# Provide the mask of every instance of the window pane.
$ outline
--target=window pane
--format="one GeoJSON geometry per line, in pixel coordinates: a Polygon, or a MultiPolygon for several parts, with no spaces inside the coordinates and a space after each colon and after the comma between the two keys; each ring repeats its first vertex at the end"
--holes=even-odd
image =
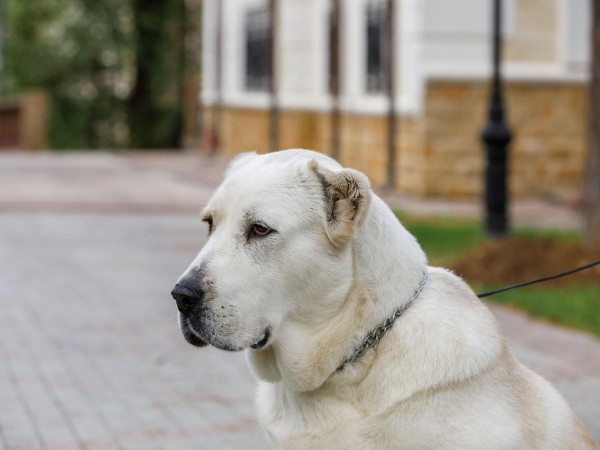
{"type": "Polygon", "coordinates": [[[247,90],[265,91],[269,90],[271,79],[271,41],[270,16],[267,11],[255,11],[247,14],[246,19],[246,54],[245,83],[247,90]]]}
{"type": "Polygon", "coordinates": [[[384,60],[384,49],[386,9],[385,3],[381,1],[371,1],[367,7],[367,22],[366,37],[367,41],[366,64],[366,88],[368,92],[382,92],[386,85],[386,76],[384,60]]]}

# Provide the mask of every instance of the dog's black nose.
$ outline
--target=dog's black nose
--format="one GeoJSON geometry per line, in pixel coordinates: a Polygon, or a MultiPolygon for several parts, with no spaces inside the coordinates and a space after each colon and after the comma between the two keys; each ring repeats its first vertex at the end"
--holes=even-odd
{"type": "Polygon", "coordinates": [[[189,313],[202,299],[202,291],[195,281],[184,278],[179,281],[171,292],[172,297],[175,299],[179,311],[184,314],[189,313]]]}

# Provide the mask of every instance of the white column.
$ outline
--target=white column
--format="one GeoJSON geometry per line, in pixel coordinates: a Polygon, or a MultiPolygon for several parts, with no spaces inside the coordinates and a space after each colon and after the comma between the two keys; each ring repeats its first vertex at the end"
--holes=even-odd
{"type": "Polygon", "coordinates": [[[217,0],[203,0],[202,23],[202,77],[201,102],[205,105],[210,105],[215,101],[216,77],[216,34],[217,28],[216,24],[217,12],[217,0]]]}
{"type": "Polygon", "coordinates": [[[328,46],[327,32],[328,16],[328,0],[280,0],[279,6],[278,53],[277,59],[279,104],[282,108],[301,109],[321,109],[326,107],[328,100],[326,95],[328,46]]]}
{"type": "Polygon", "coordinates": [[[223,97],[226,102],[229,102],[239,94],[243,83],[244,57],[243,41],[244,37],[244,18],[246,2],[242,2],[233,0],[216,0],[222,2],[224,22],[222,28],[223,37],[222,40],[223,62],[222,79],[223,97]]]}
{"type": "Polygon", "coordinates": [[[327,98],[329,94],[329,63],[330,53],[329,30],[331,7],[329,0],[310,0],[314,2],[314,7],[311,11],[311,19],[316,25],[313,31],[313,46],[312,50],[316,56],[314,63],[316,67],[315,74],[315,88],[317,93],[321,96],[327,98]]]}
{"type": "Polygon", "coordinates": [[[341,6],[341,22],[342,38],[340,42],[341,63],[340,68],[340,97],[342,108],[346,107],[358,100],[359,97],[364,94],[365,74],[365,58],[366,50],[365,21],[366,13],[364,0],[345,0],[341,6]]]}
{"type": "Polygon", "coordinates": [[[423,68],[423,44],[424,36],[423,25],[424,13],[422,0],[398,0],[400,7],[396,8],[398,15],[396,19],[396,27],[399,38],[398,52],[399,68],[397,72],[399,79],[396,84],[400,87],[397,91],[398,98],[397,103],[401,112],[409,114],[418,114],[422,111],[424,99],[425,79],[423,68]]]}

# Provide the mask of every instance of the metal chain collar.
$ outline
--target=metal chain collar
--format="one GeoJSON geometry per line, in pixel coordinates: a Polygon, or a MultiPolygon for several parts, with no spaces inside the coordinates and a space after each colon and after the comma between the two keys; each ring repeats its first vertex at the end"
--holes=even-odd
{"type": "Polygon", "coordinates": [[[408,302],[397,308],[384,322],[369,333],[361,344],[355,348],[351,356],[346,359],[338,368],[339,371],[345,364],[350,363],[361,356],[370,348],[375,346],[392,326],[395,320],[403,314],[407,310],[420,294],[426,283],[428,276],[427,270],[425,270],[421,281],[418,287],[414,292],[408,302]]]}

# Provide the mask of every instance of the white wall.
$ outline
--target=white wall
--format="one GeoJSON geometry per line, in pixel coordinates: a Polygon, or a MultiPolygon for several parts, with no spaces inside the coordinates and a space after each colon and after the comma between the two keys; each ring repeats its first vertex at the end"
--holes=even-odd
{"type": "Polygon", "coordinates": [[[572,73],[583,72],[587,73],[589,69],[591,50],[591,29],[592,21],[591,0],[560,0],[560,4],[559,13],[561,17],[561,21],[562,41],[560,42],[564,60],[568,71],[572,73]]]}
{"type": "MultiPolygon", "coordinates": [[[[423,33],[421,37],[423,44],[424,73],[429,77],[459,76],[476,77],[488,76],[490,71],[492,16],[492,0],[423,0],[423,33]]],[[[502,27],[504,38],[510,38],[514,28],[514,2],[519,0],[502,0],[502,7],[503,16],[502,27]]]]}
{"type": "MultiPolygon", "coordinates": [[[[398,112],[402,114],[418,114],[423,106],[423,94],[428,79],[483,79],[489,76],[491,69],[490,41],[492,0],[396,0],[396,101],[398,112]]],[[[328,110],[331,105],[328,89],[328,30],[329,0],[279,0],[279,18],[276,87],[281,108],[328,110]]],[[[268,92],[247,92],[244,87],[245,54],[244,21],[248,10],[267,7],[267,0],[204,0],[203,31],[203,103],[210,104],[215,100],[216,76],[215,62],[217,2],[221,2],[224,14],[223,33],[223,95],[225,103],[234,106],[267,108],[271,102],[268,92]]],[[[503,70],[507,79],[539,81],[549,80],[582,81],[587,79],[589,60],[589,34],[591,19],[588,0],[546,0],[559,2],[558,35],[556,41],[558,60],[550,63],[505,62],[503,70]]],[[[366,9],[368,0],[342,0],[340,23],[343,38],[340,42],[340,105],[343,110],[382,115],[389,108],[386,94],[370,94],[366,92],[366,9]]],[[[509,39],[515,28],[516,0],[504,0],[504,36],[509,39]]]]}
{"type": "MultiPolygon", "coordinates": [[[[491,75],[491,12],[492,0],[423,0],[424,8],[423,48],[424,74],[425,78],[444,79],[485,79],[491,75]]],[[[580,82],[588,79],[589,63],[589,34],[591,18],[589,0],[545,0],[549,2],[556,2],[558,7],[556,47],[558,57],[556,61],[546,62],[503,60],[503,72],[507,80],[515,80],[537,82],[551,81],[580,82]]],[[[503,39],[510,39],[514,36],[516,28],[518,0],[503,0],[503,39]]]]}

